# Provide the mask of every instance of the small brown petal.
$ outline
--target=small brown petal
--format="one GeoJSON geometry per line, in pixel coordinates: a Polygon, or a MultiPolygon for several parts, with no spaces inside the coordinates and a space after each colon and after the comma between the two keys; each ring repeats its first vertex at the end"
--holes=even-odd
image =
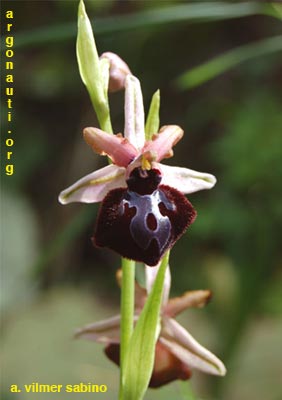
{"type": "Polygon", "coordinates": [[[189,291],[185,292],[182,296],[170,299],[164,310],[165,315],[173,317],[177,315],[186,309],[191,307],[196,308],[200,308],[206,305],[210,300],[212,296],[211,291],[207,290],[197,290],[193,291],[189,291]]]}

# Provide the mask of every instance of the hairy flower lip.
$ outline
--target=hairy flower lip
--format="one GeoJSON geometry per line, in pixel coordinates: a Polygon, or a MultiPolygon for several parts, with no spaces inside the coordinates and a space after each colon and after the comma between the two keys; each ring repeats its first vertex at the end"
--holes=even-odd
{"type": "Polygon", "coordinates": [[[158,263],[168,249],[170,249],[185,232],[194,221],[196,217],[196,212],[187,198],[179,191],[171,187],[162,185],[159,170],[144,171],[140,168],[135,168],[127,181],[127,189],[118,189],[110,191],[103,201],[97,219],[93,242],[96,246],[109,248],[126,258],[145,263],[153,267],[158,263]]]}

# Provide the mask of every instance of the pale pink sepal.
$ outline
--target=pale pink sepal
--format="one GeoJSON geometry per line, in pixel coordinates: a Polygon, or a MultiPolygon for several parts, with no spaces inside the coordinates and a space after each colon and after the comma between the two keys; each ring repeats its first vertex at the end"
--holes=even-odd
{"type": "Polygon", "coordinates": [[[101,343],[120,343],[120,323],[121,319],[120,314],[111,318],[87,325],[79,329],[75,333],[75,338],[82,338],[94,341],[101,343]]]}
{"type": "Polygon", "coordinates": [[[97,153],[101,155],[108,155],[115,165],[126,167],[136,157],[138,153],[135,147],[125,138],[120,135],[115,135],[107,133],[97,128],[88,127],[84,129],[83,134],[85,140],[88,145],[97,153]]]}
{"type": "Polygon", "coordinates": [[[196,171],[190,169],[179,167],[174,167],[158,163],[155,163],[156,168],[160,170],[162,174],[162,179],[161,184],[166,185],[173,187],[177,189],[184,194],[188,194],[205,189],[210,189],[216,184],[216,179],[213,175],[196,171]]]}
{"type": "Polygon", "coordinates": [[[125,82],[125,120],[124,135],[127,140],[131,143],[139,150],[143,148],[145,140],[145,120],[143,102],[143,98],[140,83],[138,79],[132,75],[127,75],[125,82]]]}
{"type": "Polygon", "coordinates": [[[156,161],[161,161],[162,159],[171,157],[173,154],[172,148],[183,136],[183,130],[179,126],[175,125],[168,125],[162,127],[158,134],[154,135],[152,140],[146,142],[143,149],[143,152],[150,151],[157,154],[156,161]]]}
{"type": "MultiPolygon", "coordinates": [[[[120,343],[120,334],[121,316],[117,314],[116,316],[94,323],[89,324],[77,330],[74,334],[74,338],[80,338],[98,342],[98,343],[111,344],[120,343]]],[[[134,315],[134,323],[135,325],[138,319],[138,315],[134,315]]]]}
{"type": "Polygon", "coordinates": [[[98,170],[89,174],[82,178],[72,185],[60,193],[59,198],[59,202],[62,204],[67,204],[73,202],[93,203],[102,201],[109,191],[116,188],[127,187],[125,179],[125,168],[116,166],[112,164],[98,170]]]}
{"type": "Polygon", "coordinates": [[[189,366],[189,367],[197,369],[210,374],[222,376],[226,374],[226,369],[222,362],[214,355],[200,344],[174,319],[163,317],[163,324],[162,333],[160,340],[174,355],[189,366]]]}

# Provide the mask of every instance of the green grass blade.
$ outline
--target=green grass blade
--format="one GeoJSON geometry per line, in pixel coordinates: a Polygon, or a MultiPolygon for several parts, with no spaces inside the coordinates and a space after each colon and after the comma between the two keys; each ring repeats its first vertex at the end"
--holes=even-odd
{"type": "Polygon", "coordinates": [[[178,78],[176,82],[177,86],[181,89],[189,89],[200,85],[212,79],[243,62],[247,61],[256,57],[263,56],[275,52],[282,51],[282,35],[269,38],[253,43],[238,47],[214,58],[213,59],[187,71],[178,78]]]}
{"type": "Polygon", "coordinates": [[[265,4],[265,14],[279,19],[280,20],[282,20],[282,4],[277,2],[271,2],[273,3],[265,4]]]}
{"type": "MultiPolygon", "coordinates": [[[[130,30],[142,29],[159,25],[165,25],[169,23],[188,22],[204,22],[245,17],[258,14],[268,14],[262,4],[254,2],[233,3],[229,4],[225,2],[200,2],[189,4],[181,4],[143,11],[133,14],[102,18],[95,18],[95,35],[122,32],[130,30]]],[[[14,45],[14,49],[22,48],[50,43],[54,43],[63,42],[67,40],[74,39],[76,35],[76,24],[72,23],[67,23],[33,30],[21,33],[17,32],[17,39],[14,45]]]]}

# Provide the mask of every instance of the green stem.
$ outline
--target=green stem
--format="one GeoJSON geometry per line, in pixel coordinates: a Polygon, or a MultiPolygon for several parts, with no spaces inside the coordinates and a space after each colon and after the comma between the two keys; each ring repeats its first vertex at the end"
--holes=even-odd
{"type": "Polygon", "coordinates": [[[132,333],[133,333],[134,319],[134,300],[135,278],[135,261],[122,258],[122,275],[121,298],[121,322],[120,355],[120,386],[119,399],[122,400],[123,397],[122,392],[123,370],[125,355],[128,348],[132,333]]]}
{"type": "MultiPolygon", "coordinates": [[[[129,344],[133,330],[134,325],[134,300],[135,278],[135,261],[123,258],[121,259],[122,265],[122,274],[121,297],[121,317],[120,340],[120,384],[119,399],[122,400],[123,396],[122,391],[123,387],[122,383],[123,377],[123,363],[125,356],[126,349],[128,349],[129,344]]],[[[108,98],[106,103],[102,102],[98,104],[93,98],[91,98],[101,129],[109,133],[113,133],[110,114],[108,98]]]]}
{"type": "Polygon", "coordinates": [[[98,103],[96,99],[94,99],[94,97],[90,95],[92,103],[98,119],[101,129],[108,133],[113,133],[110,114],[109,103],[108,99],[106,99],[106,102],[102,101],[98,103]]]}
{"type": "Polygon", "coordinates": [[[164,285],[169,256],[169,250],[163,258],[152,288],[136,324],[129,344],[129,348],[126,349],[124,363],[123,378],[122,382],[123,386],[122,390],[123,392],[120,396],[119,400],[142,400],[148,387],[152,373],[154,364],[155,346],[160,327],[160,315],[163,292],[164,285]]]}

